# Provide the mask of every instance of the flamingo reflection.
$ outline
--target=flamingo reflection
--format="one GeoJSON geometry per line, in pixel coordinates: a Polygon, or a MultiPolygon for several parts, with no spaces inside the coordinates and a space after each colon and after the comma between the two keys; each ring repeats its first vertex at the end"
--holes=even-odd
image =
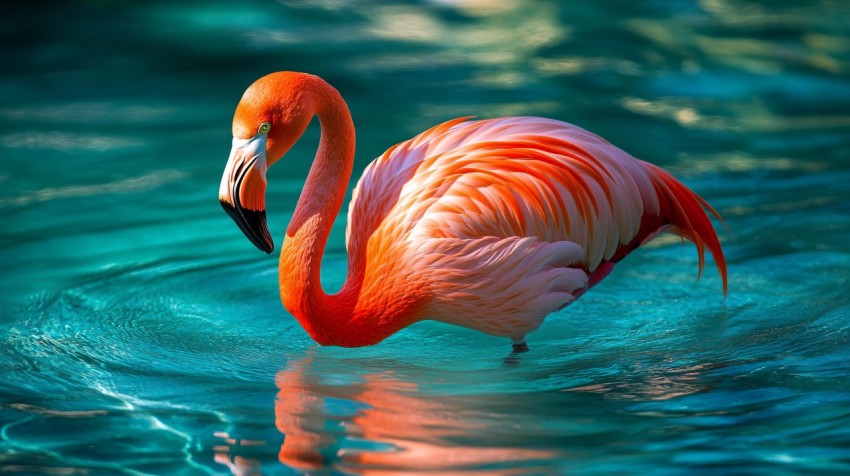
{"type": "Polygon", "coordinates": [[[218,444],[213,447],[214,455],[214,461],[219,464],[227,466],[231,474],[238,476],[257,476],[262,474],[261,469],[261,463],[259,459],[245,457],[238,454],[234,454],[234,450],[242,447],[259,446],[263,446],[267,443],[262,440],[252,440],[235,438],[226,432],[215,432],[214,437],[221,440],[221,444],[218,444]]]}
{"type": "Polygon", "coordinates": [[[279,390],[275,404],[276,427],[285,436],[278,460],[291,468],[310,473],[325,470],[364,475],[403,474],[422,472],[450,474],[454,471],[462,471],[466,474],[524,474],[554,459],[556,452],[512,446],[510,440],[516,442],[517,438],[506,438],[504,446],[483,446],[475,436],[488,433],[488,418],[495,424],[495,417],[473,409],[469,398],[424,395],[414,383],[408,382],[391,373],[366,373],[346,382],[328,381],[311,369],[312,358],[308,358],[278,373],[275,381],[279,390]]]}

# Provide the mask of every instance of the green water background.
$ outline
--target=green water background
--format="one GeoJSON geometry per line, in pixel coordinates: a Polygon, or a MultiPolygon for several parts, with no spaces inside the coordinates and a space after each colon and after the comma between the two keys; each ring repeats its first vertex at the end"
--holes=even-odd
{"type": "MultiPolygon", "coordinates": [[[[663,474],[841,474],[850,470],[850,338],[850,219],[850,6],[844,1],[516,1],[325,2],[6,2],[0,8],[3,68],[0,74],[0,306],[0,471],[26,474],[90,472],[96,474],[342,473],[601,474],[632,472],[663,474]],[[257,77],[276,70],[300,70],[320,75],[340,90],[350,105],[359,134],[355,176],[384,149],[437,123],[459,116],[539,115],[565,120],[596,132],[634,155],[669,169],[719,209],[732,233],[720,233],[730,265],[730,294],[724,301],[716,273],[708,269],[697,285],[695,250],[664,239],[626,259],[612,276],[571,307],[548,318],[518,365],[502,365],[509,346],[502,340],[434,323],[417,324],[377,347],[355,350],[317,348],[278,303],[275,260],[255,250],[218,206],[217,188],[230,146],[230,119],[242,91],[257,77]]],[[[269,175],[268,222],[278,248],[317,144],[315,127],[269,175]]],[[[344,280],[343,213],[329,242],[322,278],[330,290],[344,280]]]]}

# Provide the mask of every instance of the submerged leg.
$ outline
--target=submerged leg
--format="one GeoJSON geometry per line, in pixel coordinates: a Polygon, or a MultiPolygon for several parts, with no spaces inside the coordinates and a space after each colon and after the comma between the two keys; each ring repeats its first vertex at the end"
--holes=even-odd
{"type": "Polygon", "coordinates": [[[515,353],[521,353],[528,352],[529,348],[525,340],[525,336],[520,337],[511,339],[513,351],[511,352],[515,353]]]}
{"type": "Polygon", "coordinates": [[[512,350],[510,354],[504,358],[503,362],[503,366],[508,367],[514,367],[518,365],[520,361],[520,354],[530,351],[525,341],[525,336],[518,338],[511,338],[512,346],[512,350]]]}

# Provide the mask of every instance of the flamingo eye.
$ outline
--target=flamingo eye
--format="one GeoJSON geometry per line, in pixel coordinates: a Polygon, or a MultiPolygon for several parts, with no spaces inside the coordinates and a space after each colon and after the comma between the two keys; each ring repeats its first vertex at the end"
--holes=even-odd
{"type": "Polygon", "coordinates": [[[259,126],[258,131],[259,133],[264,134],[268,133],[271,127],[270,123],[268,122],[264,122],[259,126]]]}

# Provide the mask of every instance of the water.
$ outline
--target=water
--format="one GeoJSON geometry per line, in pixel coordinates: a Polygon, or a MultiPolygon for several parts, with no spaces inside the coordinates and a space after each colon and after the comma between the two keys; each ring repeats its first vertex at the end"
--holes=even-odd
{"type": "MultiPolygon", "coordinates": [[[[377,4],[328,0],[321,2],[195,2],[2,4],[3,69],[0,85],[0,286],[0,472],[20,474],[637,474],[846,474],[850,469],[850,219],[850,7],[839,1],[677,1],[507,2],[447,1],[377,4]],[[531,352],[506,365],[507,341],[436,323],[417,324],[373,348],[317,348],[278,302],[275,259],[255,250],[217,204],[217,185],[229,150],[231,112],[245,87],[266,72],[284,69],[317,73],[339,88],[350,105],[358,128],[357,173],[385,148],[437,123],[458,116],[545,115],[578,124],[677,174],[723,213],[732,232],[720,234],[730,263],[730,294],[725,300],[713,269],[696,282],[696,252],[665,238],[627,258],[611,277],[529,337],[531,352]]],[[[269,225],[279,245],[317,144],[313,129],[269,176],[269,225]]],[[[327,289],[337,288],[344,278],[343,216],[331,239],[323,271],[327,289]]]]}

